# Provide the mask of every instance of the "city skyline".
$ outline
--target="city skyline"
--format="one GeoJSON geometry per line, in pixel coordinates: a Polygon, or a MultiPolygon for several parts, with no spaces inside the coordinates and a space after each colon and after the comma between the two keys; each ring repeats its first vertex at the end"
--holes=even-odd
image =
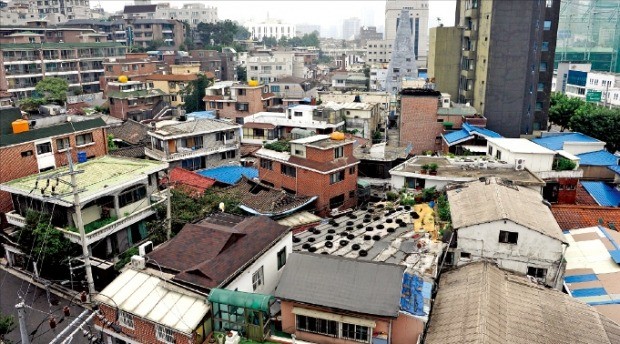
{"type": "MultiPolygon", "coordinates": [[[[343,21],[348,18],[357,17],[361,19],[361,25],[368,26],[375,26],[383,32],[385,9],[385,1],[302,1],[245,1],[152,1],[153,4],[169,2],[174,6],[179,7],[187,3],[204,3],[208,6],[217,7],[219,20],[228,19],[237,21],[242,24],[249,21],[263,21],[269,18],[293,24],[315,24],[321,26],[321,35],[341,35],[343,21]]],[[[454,25],[454,13],[456,5],[456,0],[429,1],[429,28],[437,26],[441,23],[446,26],[454,25]]],[[[105,0],[90,3],[94,6],[100,6],[107,12],[111,13],[121,11],[125,5],[131,5],[134,1],[119,1],[105,0]]]]}

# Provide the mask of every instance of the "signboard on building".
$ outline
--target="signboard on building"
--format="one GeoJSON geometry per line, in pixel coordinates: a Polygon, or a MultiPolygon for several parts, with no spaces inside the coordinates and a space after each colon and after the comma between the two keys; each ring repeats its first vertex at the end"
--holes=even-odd
{"type": "Polygon", "coordinates": [[[586,101],[589,102],[600,102],[602,98],[602,91],[596,91],[588,90],[586,94],[586,101]]]}

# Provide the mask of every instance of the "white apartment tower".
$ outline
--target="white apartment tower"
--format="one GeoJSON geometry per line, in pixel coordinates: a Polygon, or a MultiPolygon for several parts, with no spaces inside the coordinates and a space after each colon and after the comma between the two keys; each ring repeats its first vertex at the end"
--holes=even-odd
{"type": "Polygon", "coordinates": [[[352,40],[356,39],[359,35],[360,29],[360,19],[356,17],[352,17],[352,18],[345,19],[343,22],[343,39],[348,40],[352,40]]]}
{"type": "Polygon", "coordinates": [[[243,24],[246,28],[251,34],[251,38],[254,40],[261,41],[265,37],[273,37],[279,40],[283,37],[292,38],[296,36],[296,26],[293,24],[282,23],[280,20],[269,19],[259,23],[254,22],[250,22],[243,24]]]}
{"type": "Polygon", "coordinates": [[[407,10],[409,14],[408,18],[412,33],[413,49],[420,67],[426,67],[428,51],[429,33],[428,21],[429,22],[429,0],[386,0],[385,17],[385,39],[389,42],[393,41],[396,37],[397,27],[399,23],[402,10],[407,10]]]}

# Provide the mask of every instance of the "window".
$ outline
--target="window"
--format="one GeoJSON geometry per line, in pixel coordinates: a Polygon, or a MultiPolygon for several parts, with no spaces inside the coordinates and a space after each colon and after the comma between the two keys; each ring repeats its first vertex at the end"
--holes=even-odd
{"type": "Polygon", "coordinates": [[[540,82],[539,82],[537,86],[537,91],[541,91],[540,92],[544,91],[544,83],[540,82]]]}
{"type": "Polygon", "coordinates": [[[53,152],[52,151],[52,149],[51,142],[44,142],[46,143],[37,144],[36,147],[38,156],[39,155],[49,153],[53,152]]]}
{"type": "Polygon", "coordinates": [[[502,243],[517,244],[518,238],[518,233],[516,232],[502,231],[500,231],[499,238],[499,242],[502,243]]]}
{"type": "Polygon", "coordinates": [[[341,147],[336,147],[334,150],[334,158],[338,158],[343,157],[344,153],[344,147],[340,146],[341,147]]]}
{"type": "Polygon", "coordinates": [[[77,135],[76,138],[76,145],[79,146],[88,144],[93,142],[93,138],[92,133],[85,133],[87,134],[77,135]]]}
{"type": "Polygon", "coordinates": [[[330,184],[334,184],[344,180],[345,178],[345,171],[344,170],[330,174],[330,184]]]}
{"type": "Polygon", "coordinates": [[[527,275],[532,276],[538,278],[545,278],[547,274],[547,269],[541,268],[532,267],[528,266],[527,269],[527,275]]]}
{"type": "Polygon", "coordinates": [[[247,103],[236,103],[236,110],[239,111],[249,111],[249,104],[247,103]]]}
{"type": "Polygon", "coordinates": [[[471,259],[471,253],[465,252],[461,252],[460,255],[461,258],[464,259],[471,259]]]}
{"type": "Polygon", "coordinates": [[[501,155],[502,155],[500,150],[497,150],[496,153],[496,159],[501,161],[501,155]]]}
{"type": "Polygon", "coordinates": [[[261,266],[258,270],[253,273],[252,277],[253,291],[256,291],[258,288],[259,287],[263,285],[264,279],[263,271],[263,267],[261,266]]]}
{"type": "Polygon", "coordinates": [[[349,194],[349,198],[354,198],[355,196],[355,191],[350,191],[349,194]]]}
{"type": "Polygon", "coordinates": [[[156,338],[160,341],[171,344],[175,343],[174,336],[172,329],[160,325],[156,325],[156,338]]]}
{"type": "Polygon", "coordinates": [[[342,338],[345,338],[363,342],[369,342],[369,328],[365,326],[345,323],[342,323],[342,338]]]}
{"type": "Polygon", "coordinates": [[[24,157],[32,156],[33,155],[33,151],[31,150],[26,150],[28,151],[21,152],[21,156],[24,157]]]}
{"type": "Polygon", "coordinates": [[[264,159],[260,159],[260,167],[265,169],[272,170],[273,170],[273,162],[270,160],[264,159]]]}
{"type": "Polygon", "coordinates": [[[547,8],[551,8],[553,4],[553,0],[546,0],[545,3],[547,8]]]}
{"type": "Polygon", "coordinates": [[[334,197],[330,199],[330,209],[333,209],[343,205],[345,200],[345,196],[344,194],[340,194],[340,195],[334,197]]]}
{"type": "Polygon", "coordinates": [[[134,316],[129,313],[123,311],[119,311],[119,323],[123,326],[132,329],[134,329],[134,324],[133,317],[134,316]]]}
{"type": "Polygon", "coordinates": [[[349,174],[355,174],[356,170],[356,168],[357,167],[353,166],[349,168],[349,174]]]}
{"type": "Polygon", "coordinates": [[[281,164],[281,173],[290,177],[296,177],[296,168],[292,166],[288,165],[281,164]]]}
{"type": "Polygon", "coordinates": [[[294,114],[295,117],[302,117],[303,113],[298,111],[295,111],[294,114]]]}
{"type": "Polygon", "coordinates": [[[545,20],[544,23],[544,27],[543,27],[545,31],[550,30],[551,28],[551,21],[549,20],[545,20]]]}
{"type": "Polygon", "coordinates": [[[287,256],[286,247],[282,248],[277,254],[277,267],[279,271],[286,263],[287,256]]]}
{"type": "Polygon", "coordinates": [[[68,137],[64,137],[66,138],[60,138],[56,140],[57,148],[58,150],[62,150],[67,149],[70,147],[70,142],[68,137]]]}
{"type": "Polygon", "coordinates": [[[236,152],[233,150],[229,151],[223,152],[221,154],[221,158],[222,160],[229,159],[234,159],[236,156],[236,152]]]}
{"type": "Polygon", "coordinates": [[[488,154],[489,156],[493,156],[493,147],[491,146],[489,146],[488,150],[488,154]]]}
{"type": "Polygon", "coordinates": [[[547,70],[547,63],[545,62],[541,62],[539,67],[539,71],[542,72],[546,72],[547,70]]]}
{"type": "Polygon", "coordinates": [[[535,110],[538,111],[542,111],[543,107],[543,103],[541,102],[536,102],[535,105],[535,110]]]}
{"type": "Polygon", "coordinates": [[[547,41],[543,42],[542,41],[541,50],[542,51],[548,51],[549,49],[549,42],[545,42],[547,41]]]}
{"type": "Polygon", "coordinates": [[[119,207],[123,207],[130,204],[137,202],[145,198],[147,193],[146,188],[143,184],[123,192],[118,196],[119,202],[119,207]]]}
{"type": "Polygon", "coordinates": [[[317,318],[301,315],[296,315],[296,326],[297,330],[308,332],[316,333],[328,336],[334,337],[338,337],[338,324],[336,321],[317,318]]]}

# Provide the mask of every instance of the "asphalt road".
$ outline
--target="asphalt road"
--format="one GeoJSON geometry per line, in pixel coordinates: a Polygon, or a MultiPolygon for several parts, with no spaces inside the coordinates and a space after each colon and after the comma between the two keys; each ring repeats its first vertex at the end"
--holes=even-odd
{"type": "MultiPolygon", "coordinates": [[[[55,295],[51,294],[52,301],[58,301],[57,306],[50,306],[48,300],[45,290],[39,288],[26,282],[0,269],[0,309],[3,315],[12,314],[15,318],[16,328],[5,337],[11,342],[16,344],[21,343],[21,339],[18,321],[17,310],[15,306],[19,301],[18,293],[21,287],[21,292],[25,297],[25,304],[35,309],[25,308],[26,314],[27,329],[29,333],[36,332],[30,336],[32,344],[45,344],[49,343],[80,314],[84,309],[77,305],[71,305],[70,317],[64,317],[62,308],[70,304],[69,300],[62,299],[55,295]],[[55,329],[51,329],[48,321],[49,317],[49,313],[53,314],[58,323],[55,329]]],[[[89,343],[79,331],[70,343],[75,344],[89,343]]]]}

